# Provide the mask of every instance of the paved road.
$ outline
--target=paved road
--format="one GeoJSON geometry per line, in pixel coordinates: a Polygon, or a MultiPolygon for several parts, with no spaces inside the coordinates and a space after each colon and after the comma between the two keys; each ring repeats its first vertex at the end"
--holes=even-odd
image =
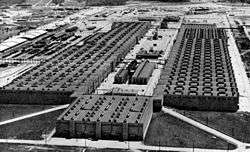
{"type": "MultiPolygon", "coordinates": [[[[241,60],[241,57],[239,51],[237,47],[231,30],[227,29],[227,34],[229,38],[228,41],[229,41],[228,44],[229,44],[228,48],[231,59],[232,64],[235,77],[238,89],[239,95],[240,93],[239,104],[239,111],[245,111],[250,112],[250,87],[248,77],[247,77],[245,69],[244,64],[241,60]]],[[[227,16],[228,21],[232,27],[233,21],[230,17],[231,16],[227,16]]]]}
{"type": "Polygon", "coordinates": [[[58,106],[54,108],[52,108],[45,110],[33,113],[19,117],[12,119],[0,122],[0,125],[3,125],[18,121],[29,118],[40,115],[51,112],[56,111],[58,110],[67,108],[69,105],[67,104],[68,105],[64,105],[58,106]]]}
{"type": "MultiPolygon", "coordinates": [[[[55,131],[55,129],[47,138],[46,140],[29,140],[7,139],[0,139],[0,143],[9,143],[20,144],[43,145],[68,146],[79,146],[83,147],[104,148],[111,148],[138,150],[150,150],[171,151],[178,151],[193,152],[193,148],[188,148],[168,147],[148,146],[143,144],[142,142],[127,142],[111,141],[103,140],[93,141],[85,139],[73,139],[55,138],[51,138],[51,137],[55,131]]],[[[196,127],[200,129],[210,133],[218,137],[223,139],[228,142],[237,146],[238,148],[234,150],[229,150],[232,152],[246,152],[250,151],[246,149],[246,146],[250,146],[250,144],[243,143],[237,140],[218,131],[202,124],[182,115],[176,112],[171,109],[165,108],[163,108],[162,111],[171,115],[196,127]]],[[[196,152],[225,152],[225,150],[204,149],[196,148],[195,149],[196,152]]],[[[48,110],[52,110],[63,108],[65,108],[69,105],[64,105],[62,106],[50,109],[48,110]]]]}
{"type": "MultiPolygon", "coordinates": [[[[106,148],[110,148],[131,149],[151,150],[172,151],[180,151],[193,152],[193,148],[187,148],[169,147],[147,146],[140,142],[130,142],[108,141],[101,140],[97,141],[94,141],[82,139],[80,140],[72,139],[52,138],[51,137],[53,133],[48,136],[48,140],[28,140],[6,139],[0,139],[0,143],[9,143],[22,144],[43,145],[47,145],[68,146],[81,146],[85,147],[106,148]]],[[[250,146],[250,144],[243,143],[214,129],[208,127],[202,124],[184,116],[170,109],[164,108],[163,107],[163,111],[171,115],[192,125],[203,130],[212,134],[229,142],[238,146],[239,147],[235,150],[229,150],[232,152],[250,152],[250,150],[245,149],[246,146],[250,146]]],[[[31,117],[41,114],[41,112],[37,112],[39,113],[35,113],[21,117],[2,122],[0,123],[4,124],[13,122],[31,117]]],[[[199,149],[195,148],[194,152],[224,152],[227,150],[199,149]]],[[[64,105],[64,109],[68,106],[64,105]]],[[[49,111],[45,110],[44,113],[48,112],[49,111]]],[[[239,59],[236,53],[237,58],[239,59]]],[[[242,65],[238,65],[241,66],[242,68],[242,65]]]]}
{"type": "Polygon", "coordinates": [[[171,115],[177,118],[194,126],[202,130],[212,134],[228,142],[237,146],[239,148],[235,149],[240,152],[242,152],[246,151],[246,146],[250,146],[250,144],[244,143],[229,136],[218,131],[207,126],[200,123],[189,118],[185,116],[180,114],[180,113],[174,111],[174,110],[166,108],[163,108],[162,111],[171,115]]]}
{"type": "MultiPolygon", "coordinates": [[[[70,146],[74,147],[77,146],[82,147],[101,148],[121,149],[141,150],[146,150],[165,151],[169,151],[188,152],[193,152],[193,148],[188,148],[168,147],[148,146],[147,146],[140,142],[129,142],[109,141],[102,141],[104,140],[95,141],[80,139],[82,140],[71,139],[73,140],[58,138],[52,138],[52,139],[48,141],[42,140],[26,140],[6,139],[0,139],[0,143],[6,143],[21,144],[25,144],[41,146],[49,145],[60,146],[70,146]]],[[[225,152],[225,150],[204,149],[197,148],[194,149],[195,152],[225,152]]],[[[243,152],[245,151],[231,150],[229,151],[232,152],[243,152]]]]}

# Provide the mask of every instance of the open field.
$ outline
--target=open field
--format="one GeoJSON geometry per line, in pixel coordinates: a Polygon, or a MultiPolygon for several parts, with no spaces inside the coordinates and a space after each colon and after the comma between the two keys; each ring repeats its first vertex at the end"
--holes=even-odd
{"type": "Polygon", "coordinates": [[[243,112],[239,113],[234,113],[214,112],[207,112],[201,111],[203,112],[197,111],[188,111],[178,110],[178,112],[182,114],[199,122],[224,133],[230,136],[243,142],[245,142],[249,143],[250,141],[250,128],[247,126],[250,126],[250,113],[243,112]]]}
{"type": "Polygon", "coordinates": [[[196,128],[190,125],[167,114],[159,113],[155,114],[154,114],[146,136],[145,143],[147,145],[155,145],[155,146],[159,145],[163,146],[180,147],[186,147],[193,148],[191,147],[199,148],[220,149],[232,149],[236,148],[232,145],[203,131],[196,128]]]}
{"type": "Polygon", "coordinates": [[[112,149],[98,149],[90,148],[86,149],[82,147],[69,147],[63,146],[35,146],[25,145],[7,144],[0,144],[0,146],[1,152],[83,152],[85,150],[85,152],[133,152],[132,150],[128,150],[112,149]]]}
{"type": "Polygon", "coordinates": [[[54,107],[49,105],[48,106],[46,105],[0,105],[0,121],[3,121],[15,118],[28,114],[44,110],[50,108],[54,107]]]}
{"type": "Polygon", "coordinates": [[[0,6],[9,6],[15,4],[20,4],[25,2],[27,0],[0,0],[0,6]]]}
{"type": "MultiPolygon", "coordinates": [[[[113,149],[88,149],[84,152],[133,152],[133,150],[127,150],[113,149]]],[[[149,152],[158,152],[156,151],[147,151],[149,152]]],[[[143,151],[140,152],[147,152],[145,151],[141,150],[143,151]]],[[[171,151],[165,151],[168,152],[173,152],[171,151]]]]}
{"type": "Polygon", "coordinates": [[[59,110],[57,111],[45,114],[27,119],[26,119],[12,123],[0,126],[0,138],[6,139],[4,138],[21,139],[26,139],[41,140],[43,139],[42,134],[47,133],[45,134],[49,134],[52,131],[55,126],[56,120],[59,115],[63,112],[63,110],[59,110]]]}
{"type": "MultiPolygon", "coordinates": [[[[20,4],[25,3],[33,5],[38,3],[43,6],[44,6],[49,2],[51,1],[49,0],[0,0],[0,6],[8,6],[16,4],[20,4]]],[[[77,0],[72,0],[69,2],[77,2],[77,0]]]]}
{"type": "Polygon", "coordinates": [[[40,146],[21,145],[11,144],[0,144],[0,149],[1,147],[2,152],[56,152],[54,151],[59,152],[82,152],[83,148],[79,148],[73,147],[75,148],[69,147],[62,147],[40,146]]]}
{"type": "Polygon", "coordinates": [[[16,4],[20,4],[25,3],[33,5],[39,2],[40,3],[45,5],[46,4],[50,1],[48,0],[0,0],[0,6],[4,5],[8,6],[16,4]]]}

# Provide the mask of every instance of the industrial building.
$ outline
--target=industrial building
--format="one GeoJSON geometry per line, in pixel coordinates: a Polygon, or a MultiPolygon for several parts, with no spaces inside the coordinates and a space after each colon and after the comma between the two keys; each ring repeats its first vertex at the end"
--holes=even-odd
{"type": "MultiPolygon", "coordinates": [[[[143,141],[153,113],[161,111],[162,106],[173,107],[178,109],[220,111],[238,111],[239,95],[227,45],[227,34],[224,29],[218,27],[214,24],[180,24],[185,19],[178,15],[168,14],[164,11],[152,17],[150,10],[138,9],[130,9],[107,11],[105,7],[98,15],[94,9],[84,17],[78,16],[68,17],[66,22],[49,25],[24,33],[0,45],[1,61],[4,70],[15,66],[15,70],[1,76],[0,82],[5,80],[3,87],[0,86],[0,104],[60,105],[65,104],[71,104],[57,119],[55,137],[68,138],[80,138],[96,140],[143,141]],[[13,79],[6,81],[11,74],[13,79]],[[131,14],[135,15],[130,21],[131,14]],[[84,20],[91,16],[88,21],[84,20]]],[[[110,1],[94,1],[87,1],[87,5],[101,5],[110,1]]],[[[126,1],[113,1],[112,5],[118,5],[126,1]]],[[[64,9],[59,7],[54,9],[64,9]]],[[[54,1],[60,3],[60,0],[54,1]]]]}
{"type": "MultiPolygon", "coordinates": [[[[150,23],[144,22],[120,22],[114,24],[113,28],[108,33],[96,33],[87,37],[82,40],[82,45],[74,46],[70,47],[65,50],[56,52],[52,59],[43,61],[37,66],[19,77],[6,86],[2,88],[1,87],[0,96],[1,103],[16,104],[61,104],[70,103],[75,99],[70,97],[73,93],[78,94],[91,94],[100,84],[115,68],[121,61],[132,47],[136,44],[136,40],[140,39],[147,31],[150,27],[150,23]]],[[[48,52],[41,50],[41,55],[48,52]]],[[[49,52],[53,50],[52,48],[49,52]]]]}
{"type": "Polygon", "coordinates": [[[227,46],[227,36],[225,30],[217,27],[211,24],[209,25],[198,25],[188,24],[182,26],[178,35],[172,51],[170,52],[168,60],[162,72],[155,94],[163,94],[164,102],[164,106],[169,106],[182,109],[197,110],[222,111],[238,111],[239,95],[227,46]]]}
{"type": "Polygon", "coordinates": [[[16,26],[18,25],[8,24],[10,25],[6,24],[8,25],[4,24],[0,24],[0,42],[2,42],[2,41],[7,39],[8,38],[17,34],[21,31],[20,27],[16,26]]]}
{"type": "Polygon", "coordinates": [[[114,83],[120,84],[124,84],[128,82],[130,84],[146,85],[153,72],[155,65],[154,63],[151,63],[147,60],[143,61],[139,65],[135,59],[134,61],[130,62],[126,68],[126,65],[117,72],[114,79],[114,83]]]}
{"type": "Polygon", "coordinates": [[[152,100],[148,97],[138,96],[126,96],[104,95],[85,95],[80,97],[66,109],[57,120],[56,131],[56,135],[54,135],[58,137],[71,138],[90,138],[96,140],[100,139],[107,140],[134,141],[139,141],[143,140],[146,134],[147,129],[150,122],[153,111],[153,104],[152,100]]]}
{"type": "MultiPolygon", "coordinates": [[[[158,58],[154,58],[153,60],[149,60],[145,57],[131,60],[126,58],[138,50],[131,48],[124,53],[123,61],[114,65],[110,74],[106,75],[104,80],[102,80],[95,92],[87,92],[85,96],[82,89],[78,90],[71,96],[77,98],[57,120],[56,131],[55,137],[74,138],[82,138],[96,140],[108,140],[131,141],[142,141],[146,134],[148,126],[151,120],[152,113],[161,110],[162,103],[162,99],[153,97],[153,91],[160,75],[161,66],[157,64],[158,58]],[[143,90],[142,92],[136,90],[136,89],[143,90]]],[[[150,24],[143,22],[138,22],[148,27],[143,31],[144,35],[149,32],[150,24]]],[[[121,28],[121,23],[114,23],[111,29],[121,28]]],[[[139,45],[141,37],[136,37],[133,45],[139,45]]]]}
{"type": "MultiPolygon", "coordinates": [[[[2,43],[0,45],[0,54],[1,58],[5,58],[3,59],[10,58],[14,59],[18,58],[26,53],[26,55],[29,54],[34,54],[36,45],[36,43],[38,43],[44,39],[50,37],[48,36],[52,36],[44,30],[32,30],[25,33],[21,33],[20,35],[10,38],[6,40],[2,43]],[[39,37],[41,37],[41,40],[36,40],[35,39],[39,37]],[[32,40],[34,40],[33,42],[32,44],[32,40]],[[28,52],[26,51],[27,49],[28,51],[28,52]],[[34,50],[33,48],[34,46],[34,50]]],[[[33,59],[33,57],[29,57],[21,57],[21,59],[33,59]]],[[[40,47],[42,47],[41,45],[40,47]]],[[[37,55],[39,55],[38,53],[37,55]]]]}
{"type": "Polygon", "coordinates": [[[142,62],[135,71],[132,77],[131,82],[133,84],[147,84],[153,72],[155,65],[154,63],[151,63],[146,60],[147,61],[142,62]]]}

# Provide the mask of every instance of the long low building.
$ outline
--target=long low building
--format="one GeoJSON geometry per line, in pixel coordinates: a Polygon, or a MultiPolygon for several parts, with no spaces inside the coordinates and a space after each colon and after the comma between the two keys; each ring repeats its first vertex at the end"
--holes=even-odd
{"type": "Polygon", "coordinates": [[[164,94],[164,105],[182,109],[195,110],[224,111],[237,111],[238,109],[239,95],[227,46],[227,36],[225,30],[218,28],[214,25],[195,25],[183,25],[178,35],[172,51],[169,56],[167,63],[162,72],[155,94],[157,95],[164,94]]]}
{"type": "Polygon", "coordinates": [[[115,68],[136,43],[136,40],[141,38],[147,31],[150,27],[150,23],[144,22],[122,22],[114,24],[118,25],[106,33],[97,33],[84,39],[84,46],[73,46],[65,50],[48,61],[43,62],[36,67],[22,75],[6,86],[1,88],[0,93],[0,100],[2,104],[8,103],[9,104],[58,104],[71,103],[73,99],[69,96],[75,92],[81,94],[91,94],[100,84],[115,68]]]}
{"type": "Polygon", "coordinates": [[[132,141],[139,141],[143,140],[145,136],[152,116],[153,110],[153,103],[150,97],[136,96],[118,96],[110,95],[112,96],[104,95],[85,95],[80,97],[66,109],[57,120],[56,127],[56,132],[55,136],[59,137],[70,138],[81,138],[99,140],[97,139],[109,140],[132,141]]]}
{"type": "Polygon", "coordinates": [[[0,44],[0,58],[4,58],[4,57],[14,53],[17,52],[18,48],[23,45],[26,46],[25,44],[30,42],[32,41],[28,41],[34,39],[38,37],[46,34],[47,32],[43,30],[30,30],[30,31],[23,33],[22,33],[17,36],[15,36],[6,40],[0,44]]]}

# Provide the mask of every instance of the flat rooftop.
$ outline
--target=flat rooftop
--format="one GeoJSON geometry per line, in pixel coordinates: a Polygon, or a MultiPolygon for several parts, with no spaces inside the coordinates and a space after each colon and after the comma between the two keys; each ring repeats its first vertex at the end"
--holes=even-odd
{"type": "Polygon", "coordinates": [[[93,121],[107,122],[128,123],[143,123],[143,119],[142,119],[147,107],[151,104],[150,97],[137,96],[121,96],[109,95],[111,96],[105,95],[85,95],[80,97],[74,102],[68,108],[58,119],[58,120],[79,121],[93,121]]]}

